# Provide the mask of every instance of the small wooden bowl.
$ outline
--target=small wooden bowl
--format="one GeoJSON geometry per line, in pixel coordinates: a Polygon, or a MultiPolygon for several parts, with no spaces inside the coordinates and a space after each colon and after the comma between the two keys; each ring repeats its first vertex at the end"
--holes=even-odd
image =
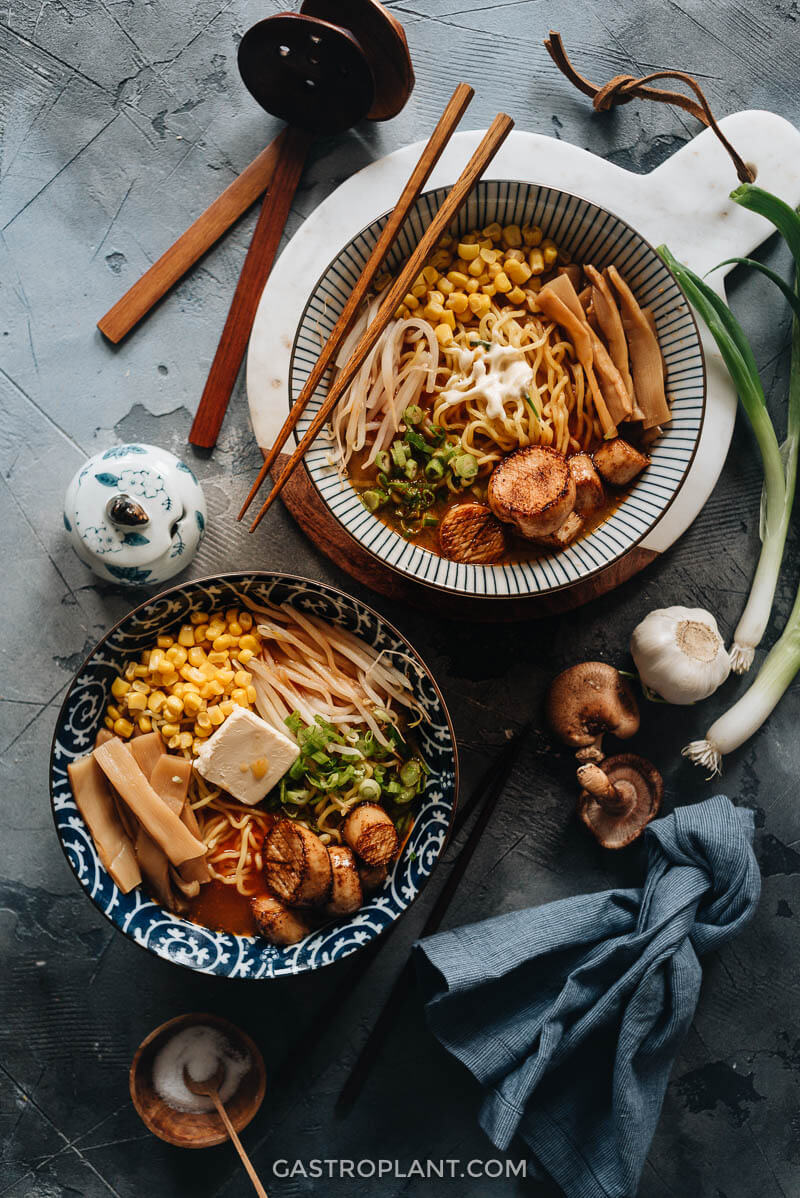
{"type": "Polygon", "coordinates": [[[204,1148],[218,1145],[228,1140],[228,1134],[216,1111],[199,1113],[178,1111],[168,1106],[154,1088],[152,1074],[154,1058],[169,1038],[186,1028],[201,1025],[212,1027],[227,1037],[232,1044],[247,1052],[252,1063],[233,1096],[226,1104],[226,1109],[237,1132],[241,1132],[250,1122],[262,1105],[266,1083],[265,1066],[261,1052],[249,1036],[224,1018],[209,1013],[190,1013],[167,1021],[150,1033],[137,1049],[130,1068],[129,1085],[132,1102],[138,1114],[150,1132],[170,1144],[185,1148],[204,1148]]]}

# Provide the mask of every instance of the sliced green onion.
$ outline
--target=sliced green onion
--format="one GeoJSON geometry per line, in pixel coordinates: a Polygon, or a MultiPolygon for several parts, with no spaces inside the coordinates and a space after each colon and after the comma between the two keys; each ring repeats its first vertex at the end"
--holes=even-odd
{"type": "Polygon", "coordinates": [[[362,493],[361,498],[363,504],[370,512],[374,512],[388,500],[388,496],[385,492],[377,490],[368,490],[362,493]]]}
{"type": "Polygon", "coordinates": [[[463,481],[468,481],[473,479],[477,476],[478,470],[478,464],[476,459],[472,454],[464,454],[457,456],[451,464],[451,469],[456,476],[463,481]]]}
{"type": "Polygon", "coordinates": [[[439,521],[437,517],[430,514],[426,514],[423,518],[423,527],[434,527],[438,525],[439,521]]]}
{"type": "Polygon", "coordinates": [[[391,471],[392,463],[390,455],[386,450],[381,450],[376,455],[375,461],[379,471],[383,472],[388,474],[391,471]]]}
{"type": "Polygon", "coordinates": [[[403,411],[403,419],[406,424],[411,425],[416,425],[422,422],[424,415],[423,410],[417,404],[411,404],[403,411]]]}
{"type": "Polygon", "coordinates": [[[412,480],[416,478],[419,470],[419,466],[416,460],[412,458],[405,463],[404,472],[407,479],[412,480]]]}
{"type": "Polygon", "coordinates": [[[425,467],[425,475],[429,480],[434,481],[441,479],[444,474],[444,467],[441,461],[438,457],[432,457],[427,463],[425,467]]]}
{"type": "Polygon", "coordinates": [[[397,440],[390,445],[390,452],[394,465],[402,469],[409,457],[409,451],[407,446],[403,441],[397,440]]]}
{"type": "Polygon", "coordinates": [[[474,338],[470,342],[471,346],[476,347],[480,346],[488,350],[492,348],[492,343],[488,341],[480,339],[474,338]]]}
{"type": "Polygon", "coordinates": [[[433,450],[424,437],[412,429],[407,429],[405,433],[406,452],[408,452],[407,446],[411,446],[427,457],[431,455],[433,450]]]}
{"type": "Polygon", "coordinates": [[[376,801],[380,798],[381,792],[381,788],[377,781],[372,778],[366,778],[360,784],[358,788],[359,797],[363,800],[368,801],[376,801]]]}
{"type": "Polygon", "coordinates": [[[533,402],[529,392],[525,392],[524,397],[525,401],[530,408],[534,414],[534,415],[538,422],[540,419],[540,414],[537,409],[533,402]]]}

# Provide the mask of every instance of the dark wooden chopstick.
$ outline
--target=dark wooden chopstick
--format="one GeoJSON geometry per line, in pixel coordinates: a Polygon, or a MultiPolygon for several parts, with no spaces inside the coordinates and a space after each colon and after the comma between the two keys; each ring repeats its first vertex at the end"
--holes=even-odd
{"type": "MultiPolygon", "coordinates": [[[[420,939],[432,934],[438,929],[496,806],[525,741],[530,725],[526,726],[515,735],[501,755],[495,766],[494,775],[479,815],[420,933],[420,939]]],[[[344,1113],[352,1108],[413,985],[414,973],[412,961],[410,957],[398,977],[336,1101],[335,1108],[338,1113],[344,1113]]]]}
{"type": "Polygon", "coordinates": [[[472,157],[429,224],[418,244],[393,282],[389,285],[376,315],[363,334],[349,360],[343,367],[290,459],[251,526],[251,533],[257,527],[320,432],[341,397],[349,387],[369,353],[387,326],[399,304],[408,291],[441,237],[467,200],[471,191],[498,151],[513,127],[514,122],[508,115],[500,113],[495,118],[472,157]]]}
{"type": "MultiPolygon", "coordinates": [[[[278,1068],[272,1075],[271,1084],[276,1091],[302,1071],[300,1067],[327,1032],[342,1007],[347,1002],[401,923],[399,919],[391,923],[381,935],[359,952],[351,967],[315,1014],[310,1026],[302,1030],[294,1047],[287,1052],[278,1068]]],[[[509,774],[508,752],[517,742],[516,736],[488,766],[472,789],[466,801],[458,805],[451,836],[453,840],[458,837],[475,809],[491,791],[497,780],[503,783],[509,774]]]]}
{"type": "Polygon", "coordinates": [[[270,184],[285,136],[283,130],[274,141],[260,153],[224,191],[97,322],[97,327],[113,343],[119,343],[170,289],[260,197],[270,184]]]}
{"type": "Polygon", "coordinates": [[[461,82],[455,89],[401,194],[322,351],[265,460],[237,518],[242,519],[301,417],[325,372],[352,326],[362,302],[406,219],[474,95],[474,89],[461,82]]]}

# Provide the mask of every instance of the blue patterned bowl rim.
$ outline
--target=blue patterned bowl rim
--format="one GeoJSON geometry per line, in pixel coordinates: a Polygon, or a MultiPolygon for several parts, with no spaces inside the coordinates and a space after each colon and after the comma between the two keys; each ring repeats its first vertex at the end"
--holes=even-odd
{"type": "Polygon", "coordinates": [[[198,972],[225,977],[258,980],[306,972],[340,960],[368,944],[389,928],[420,894],[444,851],[457,806],[459,769],[455,734],[447,706],[429,668],[405,636],[373,608],[335,587],[299,576],[267,571],[243,571],[192,580],[163,591],[135,607],[101,638],[74,677],[57,717],[51,749],[50,778],[52,812],[59,843],[76,878],[102,914],[140,947],[170,962],[198,972]],[[234,605],[237,594],[292,603],[350,629],[374,646],[408,656],[417,666],[417,693],[427,718],[416,732],[421,750],[432,770],[411,835],[387,882],[353,916],[324,926],[290,948],[273,947],[261,938],[213,931],[167,912],[139,888],[122,896],[101,864],[91,838],[71,795],[66,765],[89,750],[102,721],[110,686],[120,662],[150,644],[157,629],[180,621],[200,604],[234,605]]]}
{"type": "MultiPolygon", "coordinates": [[[[591,258],[600,269],[611,261],[620,269],[640,302],[653,309],[667,372],[666,390],[672,397],[673,420],[651,451],[653,463],[612,514],[589,534],[565,549],[536,559],[497,566],[457,563],[415,546],[367,511],[350,485],[339,480],[327,443],[319,441],[304,457],[308,477],[337,521],[373,558],[391,570],[437,591],[498,599],[557,592],[599,575],[641,543],[668,511],[687,478],[698,448],[706,410],[706,363],[697,321],[674,275],[658,255],[653,245],[622,217],[575,193],[520,180],[482,180],[477,184],[455,222],[461,232],[493,222],[501,208],[506,213],[501,223],[537,223],[560,245],[591,258]],[[586,229],[590,230],[573,239],[572,229],[586,229]]],[[[386,211],[365,226],[336,253],[319,277],[301,314],[291,351],[288,388],[289,407],[294,403],[319,352],[321,334],[326,337],[391,211],[386,211]]],[[[390,269],[405,259],[450,188],[442,187],[422,192],[386,259],[390,269]]],[[[293,432],[298,443],[328,389],[324,379],[293,432]]]]}

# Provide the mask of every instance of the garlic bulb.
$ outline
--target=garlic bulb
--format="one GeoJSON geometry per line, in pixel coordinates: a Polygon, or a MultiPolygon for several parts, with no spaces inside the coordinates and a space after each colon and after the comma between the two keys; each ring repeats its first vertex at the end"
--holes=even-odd
{"type": "Polygon", "coordinates": [[[632,635],[630,647],[642,684],[669,703],[687,705],[710,696],[726,679],[730,673],[731,663],[714,617],[705,610],[676,606],[653,611],[637,626],[632,635]]]}

